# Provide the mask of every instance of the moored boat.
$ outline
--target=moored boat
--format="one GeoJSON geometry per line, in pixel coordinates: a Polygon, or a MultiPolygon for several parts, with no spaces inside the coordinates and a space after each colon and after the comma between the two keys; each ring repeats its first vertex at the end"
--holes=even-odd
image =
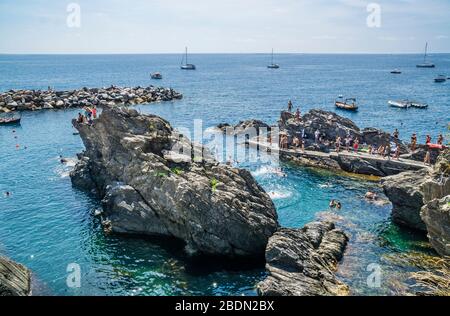
{"type": "Polygon", "coordinates": [[[424,103],[417,102],[415,101],[411,101],[410,104],[411,107],[417,108],[424,109],[428,107],[428,104],[424,103]]]}
{"type": "Polygon", "coordinates": [[[433,68],[436,66],[433,63],[427,62],[427,55],[428,43],[426,43],[424,57],[423,63],[419,64],[416,65],[417,68],[433,68]]]}
{"type": "Polygon", "coordinates": [[[161,73],[157,72],[153,73],[151,75],[152,80],[153,79],[162,79],[162,77],[161,73]]]}
{"type": "Polygon", "coordinates": [[[445,82],[447,80],[446,76],[442,75],[437,76],[434,80],[435,82],[440,83],[445,82]]]}
{"type": "Polygon", "coordinates": [[[274,53],[272,48],[271,60],[271,64],[268,65],[267,68],[272,69],[277,69],[281,67],[277,64],[276,64],[273,62],[274,58],[273,59],[274,53]]]}
{"type": "Polygon", "coordinates": [[[197,67],[193,64],[188,63],[188,57],[187,46],[185,49],[185,55],[183,57],[180,68],[183,70],[195,70],[196,68],[197,67]]]}
{"type": "Polygon", "coordinates": [[[20,124],[21,118],[22,117],[3,117],[5,118],[0,118],[0,125],[9,125],[20,124]]]}
{"type": "Polygon", "coordinates": [[[342,96],[339,96],[337,100],[336,98],[335,105],[336,107],[341,109],[348,110],[356,111],[358,109],[358,105],[356,103],[356,99],[354,98],[347,98],[344,100],[342,96]]]}
{"type": "Polygon", "coordinates": [[[406,100],[399,101],[389,100],[388,103],[390,106],[400,108],[407,108],[411,106],[411,102],[410,102],[406,100]]]}
{"type": "Polygon", "coordinates": [[[399,69],[395,69],[390,72],[392,74],[401,74],[402,73],[399,69]]]}

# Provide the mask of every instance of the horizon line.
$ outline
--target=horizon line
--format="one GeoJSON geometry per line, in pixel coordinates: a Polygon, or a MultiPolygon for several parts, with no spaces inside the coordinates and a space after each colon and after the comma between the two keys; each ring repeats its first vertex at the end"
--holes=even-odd
{"type": "MultiPolygon", "coordinates": [[[[18,52],[0,52],[0,55],[178,55],[184,53],[176,52],[18,52]]],[[[423,52],[280,52],[278,53],[274,53],[274,55],[423,55],[423,52]]],[[[227,55],[264,55],[271,54],[271,52],[194,52],[189,55],[220,55],[218,54],[227,55]]],[[[450,54],[450,50],[449,52],[439,52],[429,53],[428,55],[450,54]]]]}

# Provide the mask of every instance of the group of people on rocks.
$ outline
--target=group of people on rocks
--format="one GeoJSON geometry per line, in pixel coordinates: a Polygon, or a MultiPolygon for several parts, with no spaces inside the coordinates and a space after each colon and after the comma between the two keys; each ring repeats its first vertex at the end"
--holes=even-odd
{"type": "MultiPolygon", "coordinates": [[[[300,109],[298,106],[297,108],[294,115],[295,116],[295,120],[298,122],[302,121],[301,120],[301,114],[300,109]]],[[[289,100],[288,103],[288,112],[291,113],[292,113],[293,108],[293,104],[291,100],[289,100]]]]}
{"type": "Polygon", "coordinates": [[[89,124],[89,125],[93,123],[93,120],[97,118],[97,109],[94,105],[92,108],[88,107],[84,107],[83,110],[84,110],[84,114],[83,114],[80,112],[78,113],[77,122],[83,124],[89,124]]]}

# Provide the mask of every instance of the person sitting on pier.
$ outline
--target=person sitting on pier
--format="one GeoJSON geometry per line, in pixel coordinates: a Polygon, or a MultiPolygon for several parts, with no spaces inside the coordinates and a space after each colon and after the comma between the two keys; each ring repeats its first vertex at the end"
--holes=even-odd
{"type": "Polygon", "coordinates": [[[295,120],[298,122],[302,121],[301,120],[301,114],[299,108],[297,108],[295,115],[295,120]]]}
{"type": "Polygon", "coordinates": [[[415,133],[413,133],[411,137],[411,150],[414,151],[416,150],[417,141],[417,137],[415,133]]]}
{"type": "Polygon", "coordinates": [[[443,143],[444,139],[442,134],[439,134],[437,141],[437,144],[442,145],[443,145],[443,143]]]}
{"type": "Polygon", "coordinates": [[[432,139],[430,135],[427,135],[426,138],[426,143],[427,145],[431,143],[432,139]]]}
{"type": "Polygon", "coordinates": [[[335,144],[335,148],[337,153],[339,153],[340,152],[341,138],[340,136],[337,136],[335,144]]]}
{"type": "Polygon", "coordinates": [[[291,100],[289,100],[288,103],[288,112],[292,112],[293,105],[291,100]]]}

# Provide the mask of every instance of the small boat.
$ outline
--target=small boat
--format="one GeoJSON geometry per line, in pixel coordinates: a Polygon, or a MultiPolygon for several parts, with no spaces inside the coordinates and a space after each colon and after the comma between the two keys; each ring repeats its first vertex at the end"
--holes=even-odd
{"type": "Polygon", "coordinates": [[[185,55],[183,55],[183,56],[180,68],[183,70],[195,70],[196,68],[197,67],[193,64],[189,64],[188,61],[188,55],[187,46],[185,49],[185,55]]]}
{"type": "Polygon", "coordinates": [[[341,109],[348,110],[356,111],[358,108],[357,104],[356,103],[356,99],[354,98],[348,98],[344,100],[342,96],[339,96],[337,100],[336,98],[335,105],[336,107],[341,109]]]}
{"type": "Polygon", "coordinates": [[[407,101],[408,100],[399,101],[395,101],[389,100],[388,103],[390,106],[400,108],[407,108],[411,106],[411,102],[407,101]]]}
{"type": "Polygon", "coordinates": [[[20,124],[21,118],[22,117],[6,117],[4,118],[0,118],[0,125],[9,125],[20,124]]]}
{"type": "Polygon", "coordinates": [[[433,80],[437,83],[441,83],[446,81],[447,80],[446,76],[442,75],[440,75],[433,80]]]}
{"type": "Polygon", "coordinates": [[[399,69],[395,69],[390,72],[392,74],[401,74],[402,73],[399,69]]]}
{"type": "Polygon", "coordinates": [[[435,68],[435,65],[432,63],[427,62],[427,53],[428,43],[426,43],[424,57],[423,63],[419,64],[416,65],[417,68],[435,68]]]}
{"type": "Polygon", "coordinates": [[[414,101],[410,101],[409,103],[411,108],[412,107],[422,109],[424,109],[428,107],[428,104],[418,102],[414,101]]]}
{"type": "Polygon", "coordinates": [[[279,65],[274,63],[273,60],[274,53],[272,48],[271,60],[271,64],[268,65],[267,68],[272,69],[277,69],[281,67],[279,65]]]}
{"type": "Polygon", "coordinates": [[[438,150],[446,149],[447,147],[447,146],[440,144],[435,144],[429,143],[427,144],[428,148],[433,149],[440,149],[438,150]]]}
{"type": "Polygon", "coordinates": [[[162,77],[161,73],[157,72],[153,73],[151,75],[152,80],[153,79],[162,79],[162,77]]]}

